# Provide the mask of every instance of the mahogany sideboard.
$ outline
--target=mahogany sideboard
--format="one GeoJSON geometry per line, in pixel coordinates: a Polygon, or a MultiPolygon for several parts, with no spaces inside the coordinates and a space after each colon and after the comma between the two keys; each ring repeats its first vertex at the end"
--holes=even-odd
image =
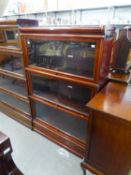
{"type": "Polygon", "coordinates": [[[88,142],[85,159],[81,164],[85,175],[87,169],[94,173],[98,175],[126,175],[130,174],[131,168],[131,86],[126,84],[121,84],[114,82],[109,82],[105,88],[100,92],[88,103],[88,107],[90,108],[90,112],[88,132],[88,142]]]}

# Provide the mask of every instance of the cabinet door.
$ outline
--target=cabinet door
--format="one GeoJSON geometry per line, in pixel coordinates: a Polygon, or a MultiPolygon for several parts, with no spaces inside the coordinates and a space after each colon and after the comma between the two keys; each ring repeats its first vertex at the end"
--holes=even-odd
{"type": "Polygon", "coordinates": [[[0,101],[8,105],[17,110],[17,109],[27,114],[30,114],[29,103],[23,101],[19,99],[18,98],[8,94],[1,92],[0,93],[0,101]]]}
{"type": "Polygon", "coordinates": [[[34,101],[34,105],[36,118],[41,120],[60,130],[60,131],[68,134],[76,138],[85,142],[86,138],[87,122],[88,121],[82,120],[77,116],[74,116],[70,115],[67,113],[54,108],[41,103],[36,101],[34,101]]]}
{"type": "Polygon", "coordinates": [[[20,74],[24,74],[23,67],[22,56],[20,55],[16,55],[18,56],[11,54],[4,54],[0,53],[0,68],[5,70],[20,74]]]}
{"type": "Polygon", "coordinates": [[[5,46],[10,46],[16,48],[20,47],[19,38],[19,33],[17,28],[11,27],[8,28],[8,27],[3,28],[3,26],[0,30],[0,45],[5,46]]]}
{"type": "Polygon", "coordinates": [[[29,63],[30,65],[34,65],[39,67],[53,70],[66,73],[71,74],[78,76],[82,76],[93,79],[94,75],[94,70],[96,58],[96,42],[92,42],[72,41],[52,40],[31,40],[31,39],[27,41],[27,42],[29,50],[28,57],[29,55],[29,63]]]}
{"type": "Polygon", "coordinates": [[[90,99],[92,95],[93,91],[93,89],[89,87],[74,83],[66,81],[54,79],[50,77],[41,76],[36,74],[32,74],[33,93],[34,95],[38,95],[42,98],[60,105],[75,111],[78,111],[86,114],[87,116],[88,112],[86,105],[87,103],[90,99]]]}
{"type": "Polygon", "coordinates": [[[8,90],[24,96],[27,96],[27,91],[25,82],[22,81],[15,78],[8,77],[4,75],[0,75],[0,88],[4,89],[8,91],[8,90]]]}

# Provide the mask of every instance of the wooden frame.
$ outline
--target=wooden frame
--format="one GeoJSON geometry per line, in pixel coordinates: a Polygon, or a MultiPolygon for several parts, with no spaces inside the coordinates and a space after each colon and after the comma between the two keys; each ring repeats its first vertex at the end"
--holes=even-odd
{"type": "Polygon", "coordinates": [[[1,29],[0,32],[0,43],[4,43],[5,42],[5,38],[4,33],[1,29]]]}
{"type": "Polygon", "coordinates": [[[25,113],[22,111],[18,109],[14,108],[6,103],[4,103],[0,101],[0,106],[1,112],[5,113],[5,114],[21,123],[26,126],[30,128],[32,128],[32,120],[30,115],[26,113],[25,113]]]}
{"type": "MultiPolygon", "coordinates": [[[[30,103],[28,99],[28,96],[20,94],[19,92],[16,92],[12,89],[8,88],[0,87],[0,92],[8,96],[8,95],[15,98],[15,99],[19,100],[23,103],[27,104],[29,109],[29,113],[28,113],[17,107],[11,105],[11,104],[4,102],[4,100],[0,101],[0,105],[1,111],[5,113],[23,124],[31,128],[32,128],[31,123],[32,125],[32,122],[30,114],[30,103]]],[[[4,21],[0,22],[0,32],[3,32],[3,34],[5,38],[4,42],[0,43],[0,55],[1,59],[2,59],[1,55],[9,56],[12,55],[16,57],[20,57],[22,65],[22,69],[24,70],[23,61],[23,55],[22,51],[20,47],[20,36],[18,36],[18,39],[10,40],[8,42],[8,38],[6,36],[6,31],[17,31],[19,35],[19,30],[15,20],[10,20],[8,21],[4,21]]],[[[19,73],[4,69],[5,68],[0,68],[0,76],[9,77],[24,83],[25,84],[25,88],[27,89],[27,85],[25,75],[19,73]]]]}
{"type": "Polygon", "coordinates": [[[63,132],[60,131],[60,129],[58,133],[58,129],[51,125],[49,125],[49,124],[37,119],[35,119],[33,123],[33,130],[37,131],[37,132],[46,137],[50,140],[61,146],[70,151],[76,155],[82,158],[85,153],[85,143],[83,143],[77,139],[74,138],[76,137],[70,136],[68,135],[63,132]]]}
{"type": "Polygon", "coordinates": [[[59,144],[81,157],[84,155],[86,145],[71,136],[69,140],[69,135],[52,125],[37,118],[36,117],[36,110],[33,104],[33,101],[37,101],[51,107],[61,111],[66,112],[88,123],[88,113],[84,114],[81,112],[71,110],[73,109],[68,109],[67,107],[50,100],[44,98],[37,95],[33,94],[32,83],[32,79],[31,74],[36,74],[42,76],[53,78],[53,79],[67,81],[82,86],[91,88],[92,93],[91,98],[95,95],[98,91],[107,81],[106,77],[108,73],[111,52],[113,40],[111,39],[106,39],[104,35],[104,28],[98,27],[93,27],[89,28],[53,28],[55,29],[47,28],[20,28],[24,60],[24,63],[28,85],[28,90],[33,120],[33,129],[50,139],[59,144]],[[52,40],[57,41],[57,40],[64,41],[74,41],[96,43],[95,59],[95,63],[93,68],[94,76],[95,77],[91,78],[86,76],[81,76],[74,74],[69,73],[51,69],[35,66],[29,64],[29,56],[28,43],[31,39],[36,41],[37,40],[44,41],[48,40],[52,40]],[[72,144],[72,137],[73,139],[75,144],[72,144]]]}
{"type": "Polygon", "coordinates": [[[87,138],[88,142],[86,148],[86,152],[84,160],[81,164],[85,174],[86,170],[87,169],[94,173],[98,175],[125,175],[130,174],[131,156],[130,148],[131,146],[131,117],[130,113],[131,109],[131,100],[130,102],[131,87],[126,84],[113,82],[109,82],[105,88],[100,92],[89,102],[88,106],[90,109],[89,125],[88,130],[88,134],[87,138]],[[112,105],[116,106],[113,109],[112,105]],[[99,99],[99,104],[98,102],[99,99]]]}

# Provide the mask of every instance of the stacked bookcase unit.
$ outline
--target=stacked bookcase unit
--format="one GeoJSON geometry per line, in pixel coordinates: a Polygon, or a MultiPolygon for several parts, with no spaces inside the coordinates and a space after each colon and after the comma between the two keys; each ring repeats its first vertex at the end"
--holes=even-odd
{"type": "Polygon", "coordinates": [[[112,39],[106,39],[104,33],[104,28],[98,27],[91,27],[87,28],[20,28],[24,58],[24,62],[28,84],[28,89],[29,97],[33,119],[33,129],[42,134],[51,140],[69,150],[77,155],[83,157],[85,150],[86,138],[88,123],[88,110],[86,105],[90,100],[106,82],[106,78],[109,68],[110,57],[112,45],[112,39]]]}
{"type": "Polygon", "coordinates": [[[0,76],[0,110],[4,112],[15,119],[27,126],[29,127],[33,126],[31,124],[30,107],[27,90],[27,85],[24,68],[23,61],[23,53],[21,49],[21,45],[18,25],[31,25],[31,20],[20,20],[10,20],[8,21],[1,21],[0,24],[0,76]]]}

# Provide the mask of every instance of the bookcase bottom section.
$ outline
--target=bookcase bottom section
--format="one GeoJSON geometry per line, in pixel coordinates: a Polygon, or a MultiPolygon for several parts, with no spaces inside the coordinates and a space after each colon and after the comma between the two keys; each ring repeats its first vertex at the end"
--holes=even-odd
{"type": "Polygon", "coordinates": [[[34,120],[33,127],[34,130],[46,137],[50,140],[63,147],[71,152],[76,155],[82,158],[85,154],[85,144],[84,144],[72,137],[67,135],[47,124],[43,124],[43,123],[41,124],[38,120],[34,120]]]}
{"type": "Polygon", "coordinates": [[[26,126],[30,128],[32,128],[32,124],[31,117],[22,113],[23,112],[19,112],[12,109],[12,108],[5,104],[1,102],[0,103],[0,111],[4,113],[10,117],[16,120],[26,126]]]}

